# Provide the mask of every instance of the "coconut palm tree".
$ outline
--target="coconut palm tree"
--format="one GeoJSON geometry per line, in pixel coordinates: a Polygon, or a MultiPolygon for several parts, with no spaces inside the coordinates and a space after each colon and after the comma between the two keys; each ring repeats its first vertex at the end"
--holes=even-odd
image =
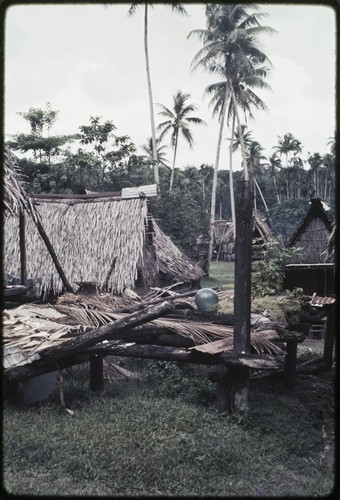
{"type": "MultiPolygon", "coordinates": [[[[234,82],[254,75],[259,66],[270,61],[257,46],[259,35],[265,32],[274,32],[271,28],[261,26],[259,21],[264,14],[248,14],[247,9],[251,7],[257,9],[256,5],[226,4],[208,4],[206,8],[207,26],[206,30],[193,30],[189,35],[197,35],[204,43],[203,47],[195,56],[192,64],[193,70],[200,66],[212,72],[222,66],[224,74],[224,97],[221,96],[220,126],[215,159],[211,214],[209,254],[208,259],[210,263],[213,247],[213,224],[215,213],[215,206],[217,175],[225,117],[228,107],[228,102],[232,104],[238,128],[240,129],[241,125],[239,110],[239,105],[235,91],[234,82]]],[[[248,171],[245,148],[241,138],[242,161],[245,180],[248,180],[248,171]]]]}
{"type": "Polygon", "coordinates": [[[272,176],[275,191],[278,204],[282,203],[281,202],[280,194],[278,189],[277,178],[278,173],[281,171],[282,167],[281,159],[277,156],[277,152],[275,152],[267,159],[268,163],[265,164],[266,169],[270,176],[271,178],[272,176]]]}
{"type": "MultiPolygon", "coordinates": [[[[147,78],[149,101],[150,117],[151,125],[152,147],[153,152],[154,168],[155,182],[158,188],[159,186],[159,177],[157,152],[156,135],[155,122],[154,117],[153,98],[151,80],[150,64],[149,60],[148,39],[148,7],[153,5],[149,3],[144,3],[144,46],[146,70],[147,78]]],[[[186,10],[182,3],[166,3],[163,5],[169,6],[173,11],[178,13],[182,15],[188,15],[186,10]]],[[[129,17],[130,16],[134,15],[136,11],[141,4],[137,3],[132,3],[128,12],[129,17]]]]}
{"type": "MultiPolygon", "coordinates": [[[[243,124],[241,128],[243,135],[243,142],[246,148],[247,159],[249,171],[254,184],[254,194],[255,192],[254,200],[255,210],[256,208],[256,188],[259,193],[266,211],[268,218],[270,218],[269,211],[266,201],[264,197],[261,189],[257,181],[256,176],[259,176],[263,174],[264,163],[260,163],[267,158],[262,154],[263,152],[263,147],[257,141],[253,140],[251,135],[252,131],[246,131],[246,128],[243,124]]],[[[241,143],[240,138],[238,131],[235,134],[235,141],[232,148],[235,152],[239,148],[241,143]]]]}
{"type": "MultiPolygon", "coordinates": [[[[168,147],[164,145],[160,145],[160,140],[156,137],[157,156],[159,165],[168,166],[167,164],[169,163],[165,156],[166,155],[165,150],[168,147]]],[[[154,161],[153,154],[153,148],[152,137],[147,138],[147,143],[141,146],[141,148],[146,154],[142,156],[149,161],[151,163],[155,162],[154,161]]]]}
{"type": "Polygon", "coordinates": [[[197,110],[197,105],[186,103],[190,98],[190,94],[178,90],[177,92],[173,97],[173,111],[161,104],[159,104],[161,110],[158,114],[166,118],[165,122],[160,123],[157,128],[160,133],[159,139],[162,140],[166,134],[171,133],[171,142],[174,152],[170,184],[170,191],[172,190],[173,186],[175,166],[178,147],[178,141],[180,133],[188,143],[191,149],[193,145],[193,138],[190,129],[191,124],[207,125],[200,117],[187,116],[197,110]]]}
{"type": "Polygon", "coordinates": [[[302,149],[301,142],[297,139],[290,133],[286,133],[282,139],[279,135],[278,145],[273,147],[280,155],[284,154],[286,158],[285,166],[287,169],[288,163],[288,158],[290,153],[297,153],[302,151],[302,149]]]}

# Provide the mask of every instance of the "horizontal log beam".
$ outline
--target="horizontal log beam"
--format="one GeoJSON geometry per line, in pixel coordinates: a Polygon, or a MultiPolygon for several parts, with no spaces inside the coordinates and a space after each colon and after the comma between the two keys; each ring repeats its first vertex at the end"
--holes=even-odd
{"type": "Polygon", "coordinates": [[[276,369],[281,366],[281,362],[273,356],[267,355],[244,354],[236,355],[232,353],[221,353],[214,355],[206,354],[197,352],[183,348],[155,345],[149,345],[133,343],[124,343],[120,341],[99,344],[88,348],[85,352],[92,353],[130,357],[134,357],[154,359],[169,361],[179,361],[200,364],[214,365],[217,364],[224,364],[227,366],[246,366],[251,368],[267,370],[276,369]]]}

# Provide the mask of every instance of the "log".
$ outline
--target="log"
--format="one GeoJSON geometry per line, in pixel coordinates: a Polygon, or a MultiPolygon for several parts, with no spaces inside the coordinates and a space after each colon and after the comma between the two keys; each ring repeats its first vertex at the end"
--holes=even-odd
{"type": "Polygon", "coordinates": [[[147,308],[142,311],[138,311],[126,316],[125,317],[89,331],[75,337],[61,345],[54,347],[47,348],[41,355],[44,359],[56,359],[82,351],[93,345],[104,340],[120,339],[125,331],[157,318],[166,314],[171,311],[175,306],[169,302],[147,308]]]}
{"type": "Polygon", "coordinates": [[[246,354],[236,355],[233,353],[220,353],[215,355],[211,355],[183,348],[155,345],[146,345],[134,343],[127,343],[120,341],[109,342],[98,344],[87,349],[85,352],[106,355],[111,355],[127,357],[135,357],[155,359],[170,361],[180,361],[198,364],[212,365],[219,364],[224,364],[231,367],[246,367],[267,370],[278,369],[282,365],[275,357],[268,355],[246,354]]]}
{"type": "Polygon", "coordinates": [[[78,354],[63,358],[57,361],[52,359],[41,359],[31,363],[13,368],[7,369],[4,373],[4,379],[9,382],[13,382],[31,377],[37,376],[42,374],[47,373],[60,369],[67,368],[74,365],[83,363],[89,361],[89,354],[78,354]]]}

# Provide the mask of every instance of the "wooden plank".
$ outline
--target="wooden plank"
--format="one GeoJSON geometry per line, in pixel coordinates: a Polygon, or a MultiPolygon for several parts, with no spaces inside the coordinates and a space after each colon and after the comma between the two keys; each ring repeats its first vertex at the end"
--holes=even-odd
{"type": "MultiPolygon", "coordinates": [[[[251,274],[253,219],[252,215],[253,203],[252,181],[246,180],[236,182],[235,199],[236,219],[235,263],[234,317],[234,342],[233,349],[235,354],[246,353],[250,352],[251,305],[251,274]]],[[[249,369],[246,367],[238,368],[234,372],[230,370],[231,378],[233,386],[232,394],[233,400],[230,405],[234,411],[242,415],[246,416],[249,410],[248,396],[249,388],[249,369]]]]}

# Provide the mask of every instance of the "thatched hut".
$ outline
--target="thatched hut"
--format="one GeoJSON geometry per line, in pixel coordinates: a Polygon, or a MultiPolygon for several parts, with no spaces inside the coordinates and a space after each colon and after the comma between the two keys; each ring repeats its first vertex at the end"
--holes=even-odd
{"type": "Polygon", "coordinates": [[[311,199],[309,210],[305,217],[296,228],[287,245],[288,248],[294,248],[297,250],[286,265],[285,286],[287,289],[302,288],[306,294],[328,295],[334,293],[334,252],[329,252],[329,242],[332,231],[334,220],[324,203],[318,198],[311,199]]]}
{"type": "MultiPolygon", "coordinates": [[[[235,256],[234,243],[234,237],[233,222],[226,220],[214,221],[214,234],[215,254],[217,260],[234,260],[235,256]]],[[[264,242],[274,238],[279,244],[279,241],[268,221],[267,217],[262,214],[257,210],[253,209],[253,239],[260,239],[264,242]]],[[[253,258],[258,258],[258,255],[253,254],[253,258]]]]}
{"type": "MultiPolygon", "coordinates": [[[[134,196],[130,191],[126,198],[120,193],[98,193],[79,195],[34,195],[30,199],[35,208],[41,228],[40,232],[31,217],[26,222],[26,261],[28,277],[38,279],[40,284],[40,291],[45,298],[50,294],[61,294],[65,288],[65,283],[69,283],[73,291],[88,285],[120,295],[127,287],[132,289],[154,286],[166,286],[176,282],[182,282],[187,287],[198,287],[203,271],[189,260],[164,234],[151,216],[148,199],[144,192],[136,191],[134,196]],[[50,243],[50,251],[41,237],[42,229],[46,236],[45,240],[50,243]],[[62,269],[65,279],[59,274],[62,269]],[[59,272],[55,266],[59,263],[59,272]]],[[[17,232],[18,220],[14,217],[7,217],[5,225],[5,239],[4,266],[6,271],[12,275],[17,276],[19,272],[17,255],[19,251],[17,232]]]]}

